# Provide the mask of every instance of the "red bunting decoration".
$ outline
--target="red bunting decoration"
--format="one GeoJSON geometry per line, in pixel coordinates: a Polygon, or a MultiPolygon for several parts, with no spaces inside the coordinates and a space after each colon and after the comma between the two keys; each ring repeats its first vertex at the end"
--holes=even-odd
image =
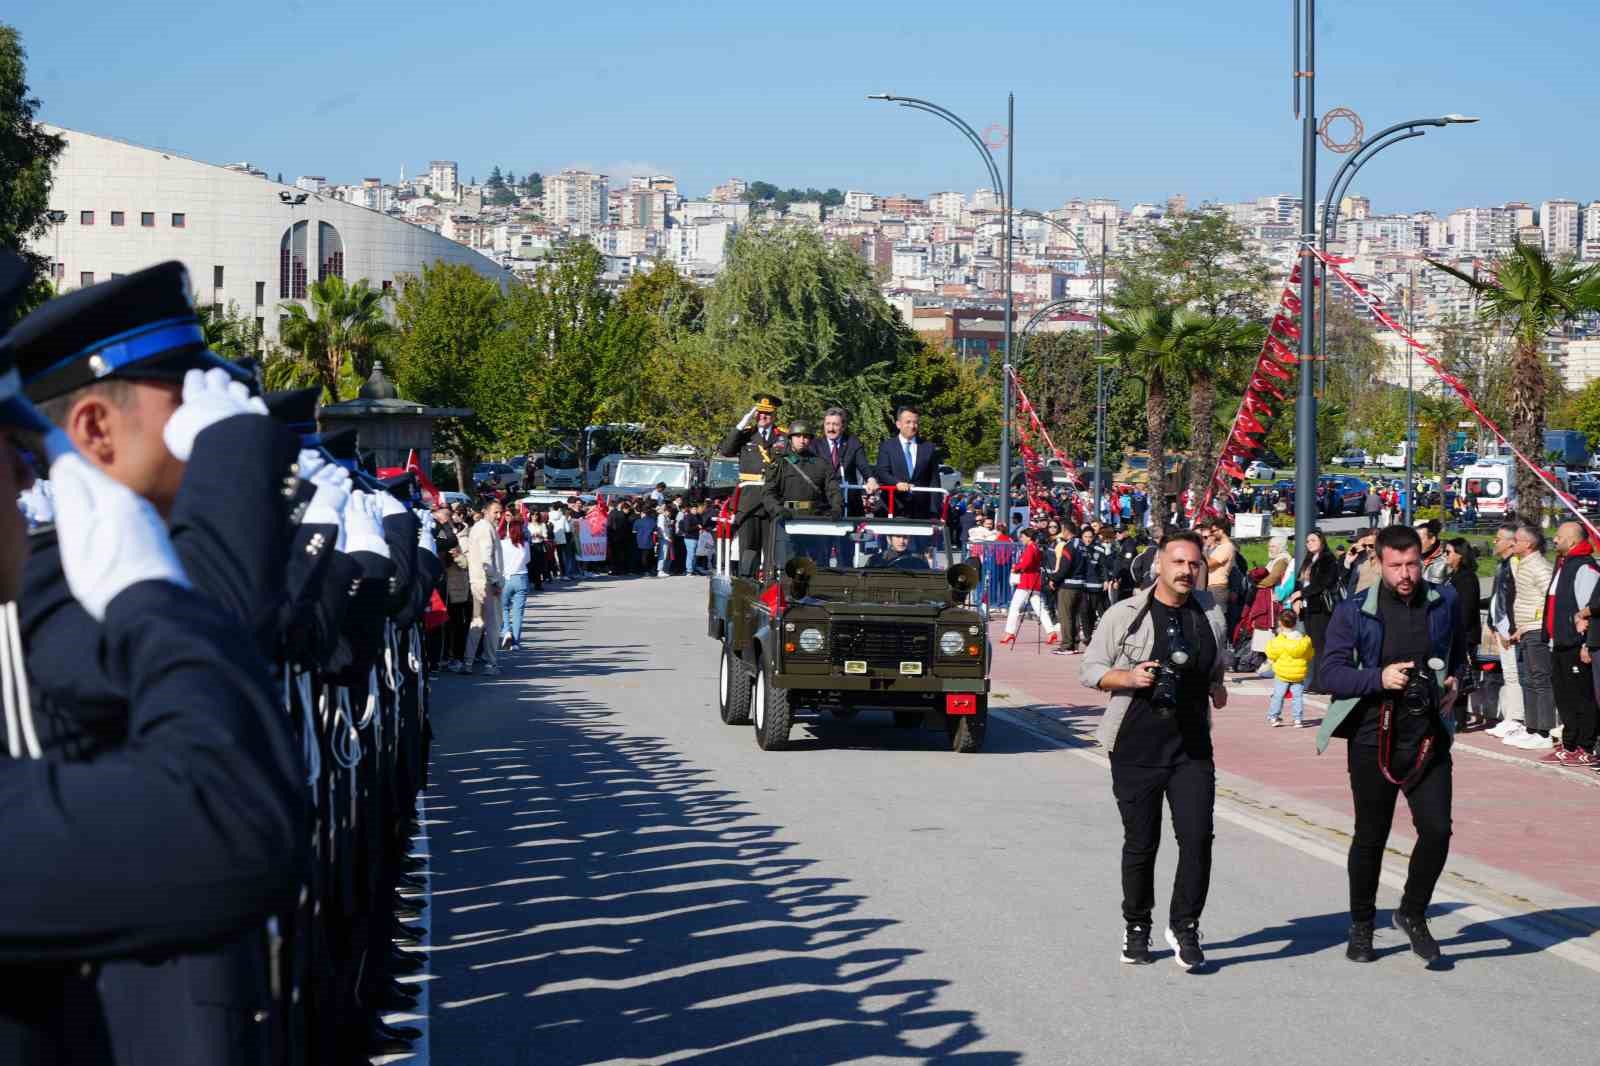
{"type": "Polygon", "coordinates": [[[1298,296],[1294,295],[1287,290],[1285,290],[1281,298],[1281,306],[1286,310],[1294,314],[1299,314],[1302,308],[1302,304],[1298,296]]]}
{"type": "Polygon", "coordinates": [[[1229,462],[1222,462],[1221,467],[1222,471],[1231,477],[1237,479],[1246,479],[1245,471],[1229,462]]]}
{"type": "Polygon", "coordinates": [[[1277,315],[1272,319],[1270,330],[1290,340],[1298,341],[1300,337],[1300,331],[1298,327],[1282,315],[1277,315]]]}
{"type": "Polygon", "coordinates": [[[1290,381],[1292,376],[1289,372],[1268,359],[1263,358],[1258,362],[1257,367],[1258,372],[1283,381],[1290,381]]]}
{"type": "Polygon", "coordinates": [[[1290,349],[1281,341],[1269,334],[1266,340],[1266,346],[1273,357],[1279,362],[1289,366],[1298,365],[1299,359],[1296,353],[1290,349]]]}
{"type": "Polygon", "coordinates": [[[1253,376],[1247,390],[1249,393],[1270,395],[1281,402],[1286,402],[1287,398],[1272,382],[1259,376],[1253,376]]]}
{"type": "Polygon", "coordinates": [[[1242,428],[1247,432],[1262,433],[1266,432],[1265,427],[1248,413],[1241,411],[1236,420],[1236,424],[1242,428]]]}
{"type": "Polygon", "coordinates": [[[1268,405],[1247,393],[1243,398],[1241,402],[1243,409],[1252,415],[1262,418],[1270,418],[1273,413],[1268,405]]]}

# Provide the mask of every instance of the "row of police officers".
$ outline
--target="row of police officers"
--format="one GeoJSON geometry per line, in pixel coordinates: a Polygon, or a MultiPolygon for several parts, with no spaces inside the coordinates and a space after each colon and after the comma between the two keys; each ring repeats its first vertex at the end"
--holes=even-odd
{"type": "MultiPolygon", "coordinates": [[[[422,966],[403,946],[420,940],[417,860],[410,855],[416,798],[425,780],[429,731],[426,680],[419,661],[421,615],[441,574],[430,514],[417,509],[409,478],[380,481],[358,465],[354,433],[324,437],[313,432],[318,389],[262,396],[249,372],[208,351],[184,267],[172,262],[52,299],[0,337],[0,490],[21,496],[21,509],[0,509],[0,676],[7,758],[0,758],[0,801],[8,852],[0,877],[0,1062],[155,1066],[351,1064],[407,1048],[417,1030],[383,1025],[382,1016],[415,1002],[397,978],[422,966]]],[[[0,323],[6,322],[30,276],[21,261],[0,251],[0,323]]]]}

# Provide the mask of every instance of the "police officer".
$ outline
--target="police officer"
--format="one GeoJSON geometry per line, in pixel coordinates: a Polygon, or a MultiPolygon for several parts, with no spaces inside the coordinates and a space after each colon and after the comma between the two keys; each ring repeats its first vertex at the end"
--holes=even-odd
{"type": "MultiPolygon", "coordinates": [[[[126,482],[135,481],[175,511],[185,485],[168,461],[205,430],[246,417],[239,436],[249,437],[263,419],[228,389],[197,388],[179,403],[176,388],[159,385],[215,365],[187,301],[187,279],[166,273],[185,285],[177,303],[163,299],[141,308],[133,296],[150,278],[105,292],[93,287],[46,305],[0,342],[0,421],[46,437],[33,455],[50,463],[56,519],[19,552],[8,524],[1,599],[12,599],[26,554],[42,566],[23,578],[50,616],[26,645],[34,687],[7,718],[24,736],[8,738],[30,758],[0,762],[0,797],[12,861],[0,878],[0,962],[30,965],[2,977],[11,997],[0,1021],[0,1062],[255,1062],[266,1048],[264,1019],[223,1007],[264,1009],[267,1001],[222,974],[265,976],[261,923],[293,893],[306,809],[267,670],[240,619],[192,586],[211,546],[187,529],[188,555],[164,527],[155,503],[126,482]],[[49,389],[77,390],[127,371],[143,385],[100,386],[82,423],[84,455],[17,393],[21,379],[47,379],[49,389]],[[144,448],[133,423],[144,416],[154,425],[154,449],[144,448]],[[57,667],[53,697],[40,687],[41,662],[57,667]],[[202,1008],[193,992],[202,987],[217,998],[202,1008]],[[163,424],[177,424],[164,445],[163,424]]],[[[30,475],[9,438],[0,443],[10,493],[30,475]]],[[[0,304],[16,274],[14,261],[0,254],[0,304]]],[[[271,446],[253,456],[265,467],[271,446]]],[[[5,641],[20,636],[8,620],[5,641]]]]}
{"type": "Polygon", "coordinates": [[[739,571],[741,576],[752,577],[758,564],[763,538],[763,516],[762,489],[768,467],[787,452],[785,432],[776,422],[776,413],[782,401],[772,393],[760,392],[755,395],[755,404],[719,445],[718,454],[725,457],[735,457],[739,459],[740,485],[735,525],[739,533],[740,556],[739,571]]]}

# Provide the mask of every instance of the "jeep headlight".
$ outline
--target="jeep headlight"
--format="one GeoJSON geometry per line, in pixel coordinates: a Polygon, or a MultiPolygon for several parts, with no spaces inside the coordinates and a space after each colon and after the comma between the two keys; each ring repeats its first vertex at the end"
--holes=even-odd
{"type": "Polygon", "coordinates": [[[965,644],[962,634],[955,630],[947,630],[940,635],[939,642],[939,648],[942,655],[947,656],[957,656],[963,653],[965,644]]]}
{"type": "Polygon", "coordinates": [[[825,642],[824,633],[815,627],[802,630],[798,637],[798,643],[800,650],[808,654],[817,654],[823,650],[825,642]]]}

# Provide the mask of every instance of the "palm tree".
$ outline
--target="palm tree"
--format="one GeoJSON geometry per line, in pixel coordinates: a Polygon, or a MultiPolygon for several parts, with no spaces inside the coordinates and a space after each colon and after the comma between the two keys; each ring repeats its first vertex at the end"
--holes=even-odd
{"type": "Polygon", "coordinates": [[[279,305],[287,317],[279,331],[282,342],[304,361],[312,365],[331,403],[340,400],[340,379],[347,366],[358,380],[370,375],[377,345],[395,331],[381,306],[385,294],[371,288],[365,278],[348,285],[341,277],[333,276],[316,281],[309,289],[309,307],[295,300],[279,305]]]}
{"type": "Polygon", "coordinates": [[[1166,473],[1165,448],[1170,418],[1168,392],[1189,382],[1195,362],[1194,353],[1201,338],[1213,329],[1215,320],[1203,313],[1164,304],[1136,309],[1122,316],[1106,316],[1105,352],[1120,359],[1145,385],[1146,443],[1149,456],[1149,488],[1157,532],[1164,526],[1166,473]]]}
{"type": "MultiPolygon", "coordinates": [[[[1497,260],[1490,276],[1484,279],[1430,259],[1429,263],[1469,285],[1478,297],[1479,317],[1507,331],[1513,343],[1508,402],[1511,441],[1527,456],[1542,456],[1547,394],[1547,366],[1542,349],[1547,335],[1585,310],[1600,308],[1600,267],[1582,267],[1571,261],[1553,261],[1540,248],[1519,243],[1507,254],[1497,260]]],[[[1542,510],[1545,495],[1536,481],[1530,479],[1527,489],[1520,492],[1523,511],[1537,516],[1542,510]]]]}
{"type": "Polygon", "coordinates": [[[1216,449],[1214,436],[1218,382],[1228,384],[1234,379],[1243,361],[1258,356],[1265,338],[1265,327],[1259,323],[1245,322],[1231,317],[1218,316],[1211,318],[1211,328],[1195,336],[1191,351],[1190,380],[1191,460],[1189,485],[1198,494],[1204,491],[1212,475],[1216,449]]]}

